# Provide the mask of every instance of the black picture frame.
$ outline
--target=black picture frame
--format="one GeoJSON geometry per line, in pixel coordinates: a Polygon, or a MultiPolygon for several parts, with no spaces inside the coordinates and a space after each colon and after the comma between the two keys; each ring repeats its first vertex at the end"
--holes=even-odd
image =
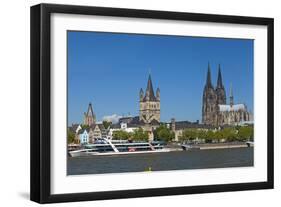
{"type": "Polygon", "coordinates": [[[46,4],[40,4],[31,7],[31,34],[30,38],[31,46],[31,127],[31,147],[30,158],[31,162],[30,187],[30,200],[40,203],[46,203],[114,199],[154,196],[160,196],[186,194],[205,193],[231,191],[253,190],[258,189],[272,189],[274,186],[274,150],[273,144],[274,130],[274,72],[273,68],[274,58],[274,20],[270,18],[251,17],[188,13],[161,11],[143,10],[112,8],[81,6],[46,4]],[[51,81],[50,66],[50,34],[51,30],[50,15],[53,13],[59,13],[123,17],[146,18],[152,19],[175,20],[201,22],[209,22],[256,25],[262,25],[267,26],[267,60],[268,58],[267,69],[268,78],[267,85],[267,91],[268,95],[267,100],[267,111],[268,115],[267,120],[267,125],[268,129],[267,136],[267,182],[255,182],[232,184],[206,185],[200,186],[173,187],[161,188],[113,191],[77,193],[71,194],[50,194],[50,175],[51,166],[50,159],[50,152],[51,144],[50,142],[51,116],[50,112],[51,102],[50,79],[51,81]]]}

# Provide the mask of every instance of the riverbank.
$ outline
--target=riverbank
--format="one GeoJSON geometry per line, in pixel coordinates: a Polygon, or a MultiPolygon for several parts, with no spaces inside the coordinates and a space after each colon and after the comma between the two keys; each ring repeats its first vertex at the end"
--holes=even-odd
{"type": "Polygon", "coordinates": [[[178,143],[179,144],[171,143],[166,146],[172,151],[179,151],[184,149],[185,150],[190,150],[194,149],[201,150],[218,149],[239,148],[253,147],[253,144],[250,145],[246,142],[228,142],[224,143],[210,143],[192,144],[187,144],[183,145],[178,143]]]}
{"type": "Polygon", "coordinates": [[[199,144],[195,146],[200,148],[200,150],[213,149],[221,149],[236,148],[240,148],[247,147],[249,146],[245,143],[233,143],[235,144],[231,143],[216,143],[212,144],[199,144]]]}

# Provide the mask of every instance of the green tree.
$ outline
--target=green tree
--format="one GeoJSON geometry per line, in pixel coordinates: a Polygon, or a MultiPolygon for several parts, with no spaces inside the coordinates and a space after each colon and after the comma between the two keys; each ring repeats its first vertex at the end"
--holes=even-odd
{"type": "Polygon", "coordinates": [[[253,133],[254,135],[253,127],[251,126],[243,126],[245,127],[240,127],[238,131],[238,139],[242,141],[251,140],[252,142],[253,138],[253,133]]]}
{"type": "Polygon", "coordinates": [[[113,123],[108,121],[104,121],[102,122],[105,129],[106,129],[113,123]]]}
{"type": "Polygon", "coordinates": [[[185,129],[182,133],[181,137],[180,135],[180,140],[185,141],[191,141],[197,138],[199,138],[199,135],[203,135],[204,134],[200,134],[200,130],[196,129],[185,129]]]}
{"type": "Polygon", "coordinates": [[[224,128],[222,131],[221,129],[222,135],[227,141],[237,141],[238,139],[237,130],[235,128],[231,128],[232,127],[228,128],[224,128]]]}
{"type": "Polygon", "coordinates": [[[88,129],[91,128],[87,125],[83,125],[85,124],[81,125],[82,130],[85,131],[83,130],[88,129]]]}
{"type": "Polygon", "coordinates": [[[167,142],[173,140],[175,136],[174,132],[173,132],[168,128],[167,128],[165,124],[161,124],[154,132],[154,136],[157,140],[161,140],[167,142]]]}
{"type": "Polygon", "coordinates": [[[207,131],[205,130],[201,130],[199,128],[197,133],[199,134],[197,134],[199,139],[204,139],[205,140],[207,136],[207,131]]]}
{"type": "Polygon", "coordinates": [[[68,144],[74,143],[75,139],[75,133],[68,129],[67,132],[67,138],[68,144]]]}
{"type": "Polygon", "coordinates": [[[214,139],[215,139],[219,142],[220,142],[225,139],[223,132],[220,130],[218,130],[214,132],[214,139]]]}
{"type": "Polygon", "coordinates": [[[141,128],[137,128],[139,129],[135,129],[134,132],[133,132],[131,137],[135,140],[142,141],[147,141],[148,139],[148,132],[145,131],[141,128]]]}
{"type": "Polygon", "coordinates": [[[215,132],[211,131],[213,130],[209,130],[206,132],[206,136],[205,141],[208,143],[214,142],[213,141],[215,138],[215,132]]]}
{"type": "Polygon", "coordinates": [[[119,130],[118,131],[114,131],[113,134],[113,138],[115,139],[119,139],[126,140],[130,138],[132,136],[131,133],[125,132],[127,131],[119,130]]]}

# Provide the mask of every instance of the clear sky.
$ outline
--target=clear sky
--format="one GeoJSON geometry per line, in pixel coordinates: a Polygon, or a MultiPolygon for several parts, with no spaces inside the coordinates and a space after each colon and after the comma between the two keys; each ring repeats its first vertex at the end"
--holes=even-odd
{"type": "Polygon", "coordinates": [[[137,117],[139,108],[139,91],[141,87],[145,92],[149,71],[151,75],[155,93],[158,86],[161,92],[161,121],[169,121],[173,116],[177,120],[201,121],[202,95],[206,79],[208,62],[210,62],[212,82],[215,87],[217,80],[218,64],[221,64],[222,78],[226,90],[227,102],[229,102],[229,88],[232,83],[235,103],[245,103],[250,111],[253,111],[253,53],[254,41],[252,40],[174,36],[154,35],[104,33],[98,32],[84,32],[68,31],[68,38],[68,124],[75,123],[81,123],[83,119],[83,114],[87,109],[89,102],[91,102],[98,121],[102,120],[104,116],[110,116],[115,114],[119,116],[130,114],[137,117]]]}

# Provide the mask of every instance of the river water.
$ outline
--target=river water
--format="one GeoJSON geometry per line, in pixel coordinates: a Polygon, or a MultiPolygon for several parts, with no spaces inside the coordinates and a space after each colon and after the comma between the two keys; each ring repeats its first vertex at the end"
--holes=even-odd
{"type": "Polygon", "coordinates": [[[68,157],[67,170],[67,175],[92,174],[111,173],[134,172],[141,172],[146,171],[149,169],[153,171],[175,170],[192,169],[219,168],[253,166],[253,147],[249,148],[216,149],[191,151],[178,151],[161,153],[143,154],[120,155],[104,156],[78,157],[68,157]]]}

